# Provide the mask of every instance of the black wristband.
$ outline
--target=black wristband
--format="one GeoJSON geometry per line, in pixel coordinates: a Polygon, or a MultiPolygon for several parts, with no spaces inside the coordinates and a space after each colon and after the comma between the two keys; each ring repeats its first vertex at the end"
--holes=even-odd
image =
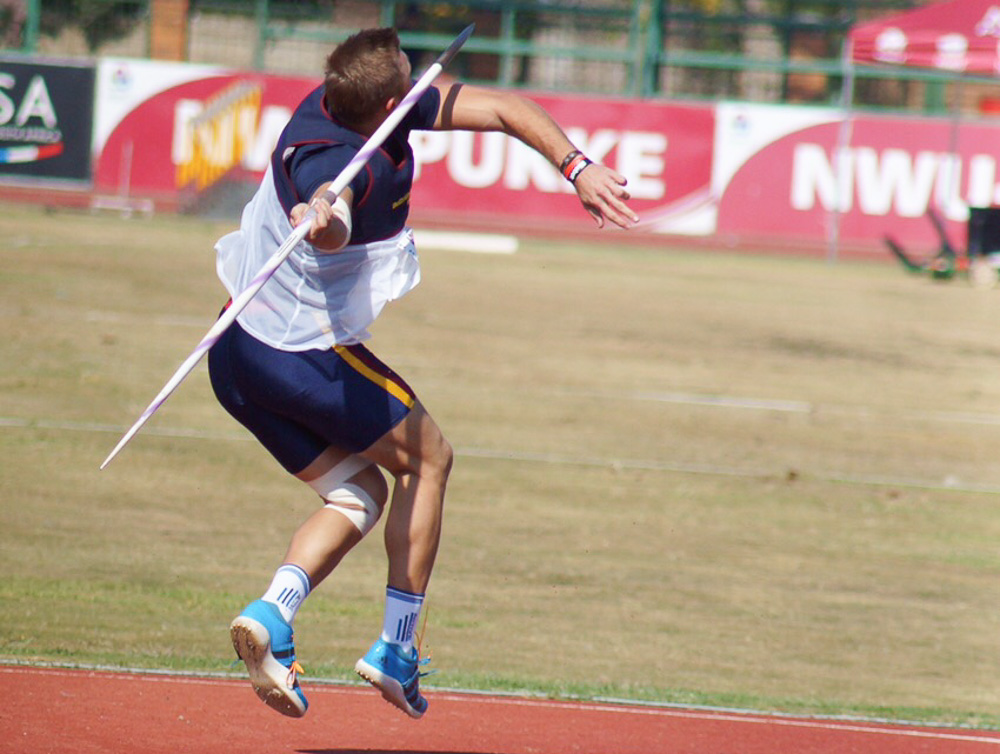
{"type": "Polygon", "coordinates": [[[593,164],[593,162],[580,153],[569,165],[566,171],[564,171],[564,176],[570,183],[575,185],[576,180],[585,168],[593,164]]]}
{"type": "Polygon", "coordinates": [[[575,158],[583,153],[578,150],[573,150],[569,152],[563,160],[560,166],[560,172],[565,175],[567,168],[574,158],[575,158]]]}

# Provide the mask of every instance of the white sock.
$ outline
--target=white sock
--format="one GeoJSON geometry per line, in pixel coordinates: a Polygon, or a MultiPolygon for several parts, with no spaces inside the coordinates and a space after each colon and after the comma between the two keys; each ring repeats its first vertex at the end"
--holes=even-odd
{"type": "Polygon", "coordinates": [[[278,568],[269,587],[261,599],[276,605],[281,613],[282,617],[291,625],[299,607],[310,591],[310,579],[303,569],[295,565],[285,564],[278,568]]]}
{"type": "Polygon", "coordinates": [[[404,651],[408,651],[413,647],[414,631],[424,599],[424,595],[411,593],[387,586],[382,637],[384,641],[400,645],[404,651]]]}

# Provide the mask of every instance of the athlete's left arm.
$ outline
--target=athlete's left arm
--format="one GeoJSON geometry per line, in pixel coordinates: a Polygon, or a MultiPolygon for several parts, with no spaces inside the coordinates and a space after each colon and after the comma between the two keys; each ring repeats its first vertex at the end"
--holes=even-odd
{"type": "MultiPolygon", "coordinates": [[[[434,127],[443,130],[500,131],[517,138],[543,155],[556,167],[562,169],[567,156],[577,150],[563,130],[540,105],[516,93],[454,83],[441,87],[441,104],[434,127]]],[[[625,187],[627,179],[619,173],[603,165],[586,161],[582,170],[576,173],[573,183],[581,202],[601,228],[606,219],[624,228],[629,228],[639,220],[627,203],[630,195],[625,187]]]]}

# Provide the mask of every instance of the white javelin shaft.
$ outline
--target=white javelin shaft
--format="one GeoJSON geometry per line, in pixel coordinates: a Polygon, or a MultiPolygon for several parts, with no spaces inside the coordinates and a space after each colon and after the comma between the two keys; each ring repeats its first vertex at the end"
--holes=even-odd
{"type": "MultiPolygon", "coordinates": [[[[316,212],[311,207],[297,226],[260,270],[244,291],[239,294],[203,338],[133,425],[123,436],[99,468],[104,469],[168,398],[193,369],[204,355],[218,340],[289,255],[296,245],[306,237],[316,212]]],[[[332,183],[323,196],[332,203],[350,183],[419,99],[470,35],[474,27],[470,24],[415,84],[332,183]]]]}

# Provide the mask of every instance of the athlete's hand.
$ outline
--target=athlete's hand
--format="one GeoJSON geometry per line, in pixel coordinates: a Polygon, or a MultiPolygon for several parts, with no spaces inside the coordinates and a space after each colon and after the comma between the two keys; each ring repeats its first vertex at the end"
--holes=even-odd
{"type": "Polygon", "coordinates": [[[295,227],[305,220],[307,212],[312,209],[315,214],[306,238],[317,250],[328,252],[338,251],[348,243],[352,229],[352,221],[347,190],[331,205],[326,195],[324,185],[316,194],[309,203],[299,203],[294,206],[290,214],[290,220],[295,227]]]}
{"type": "Polygon", "coordinates": [[[605,221],[609,221],[625,229],[631,228],[639,221],[638,215],[625,203],[632,197],[626,188],[627,180],[623,175],[601,164],[593,163],[584,168],[577,177],[574,186],[581,202],[594,219],[598,227],[604,227],[605,221]]]}
{"type": "Polygon", "coordinates": [[[297,227],[304,219],[311,206],[315,211],[315,215],[306,238],[309,242],[314,242],[319,239],[330,225],[333,214],[332,206],[324,197],[320,196],[313,199],[311,203],[298,203],[291,209],[290,218],[292,225],[297,227]]]}

